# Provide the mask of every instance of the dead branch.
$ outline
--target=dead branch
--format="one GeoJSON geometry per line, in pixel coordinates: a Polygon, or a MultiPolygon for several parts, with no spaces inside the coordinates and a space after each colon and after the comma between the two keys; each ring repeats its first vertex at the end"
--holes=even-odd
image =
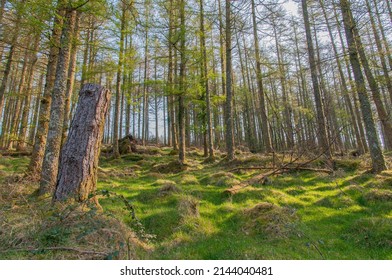
{"type": "MultiPolygon", "coordinates": [[[[300,156],[299,156],[287,163],[266,173],[258,175],[252,178],[230,188],[225,190],[224,193],[229,193],[227,194],[233,195],[237,193],[242,189],[247,187],[253,184],[260,182],[264,180],[269,176],[293,172],[294,171],[305,171],[322,172],[330,174],[334,171],[330,169],[318,169],[306,167],[306,165],[314,161],[319,158],[322,154],[316,157],[309,160],[305,162],[297,164],[296,166],[291,166],[299,160],[300,156]]],[[[258,169],[270,169],[269,167],[259,167],[258,169]]],[[[245,167],[241,168],[237,168],[237,170],[242,169],[248,169],[245,167]]],[[[253,167],[250,169],[256,169],[258,168],[253,167]]]]}

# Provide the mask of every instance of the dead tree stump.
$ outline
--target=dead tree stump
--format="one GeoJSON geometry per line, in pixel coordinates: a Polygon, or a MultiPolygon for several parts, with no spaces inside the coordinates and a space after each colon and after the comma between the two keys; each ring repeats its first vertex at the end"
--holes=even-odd
{"type": "Polygon", "coordinates": [[[111,94],[110,91],[101,86],[94,84],[85,84],[82,88],[79,94],[79,99],[75,115],[70,126],[69,134],[60,154],[59,170],[55,190],[53,197],[53,201],[63,201],[69,198],[73,198],[78,201],[84,201],[88,199],[90,194],[96,190],[97,178],[97,172],[100,149],[104,129],[105,119],[108,109],[111,94]]]}

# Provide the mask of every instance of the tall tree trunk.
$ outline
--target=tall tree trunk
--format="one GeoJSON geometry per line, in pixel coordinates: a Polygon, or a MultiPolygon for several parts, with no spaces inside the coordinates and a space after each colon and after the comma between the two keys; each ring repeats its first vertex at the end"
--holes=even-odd
{"type": "Polygon", "coordinates": [[[60,43],[60,48],[58,61],[57,65],[54,85],[53,89],[50,116],[50,120],[44,158],[42,168],[39,193],[42,195],[51,192],[55,186],[58,171],[58,167],[61,145],[62,130],[64,119],[65,91],[66,91],[67,79],[69,64],[70,51],[72,42],[72,26],[74,26],[76,17],[76,11],[68,8],[66,10],[60,43]]]}
{"type": "Polygon", "coordinates": [[[143,94],[143,111],[142,134],[142,143],[144,147],[148,141],[149,135],[149,91],[148,81],[149,79],[149,42],[149,15],[150,11],[149,2],[147,1],[145,2],[146,14],[145,35],[144,58],[144,71],[143,94]]]}
{"type": "Polygon", "coordinates": [[[25,95],[24,102],[24,106],[22,115],[21,124],[19,130],[18,137],[17,150],[20,151],[25,150],[27,145],[26,144],[27,133],[28,123],[28,119],[30,110],[30,106],[32,94],[32,88],[34,77],[34,69],[38,59],[37,55],[40,39],[38,35],[34,42],[33,51],[30,55],[30,68],[28,77],[27,81],[27,89],[25,95]]]}
{"type": "Polygon", "coordinates": [[[251,1],[252,9],[252,16],[253,32],[255,52],[256,62],[256,71],[258,91],[259,98],[260,104],[260,108],[262,121],[261,126],[262,130],[263,142],[266,152],[272,152],[272,146],[270,136],[268,119],[267,110],[265,99],[265,95],[262,78],[261,63],[259,43],[258,37],[256,17],[255,6],[255,1],[253,0],[251,1]]]}
{"type": "MultiPolygon", "coordinates": [[[[388,46],[388,41],[384,37],[382,41],[381,39],[379,35],[374,17],[369,0],[366,0],[366,4],[370,20],[373,33],[377,48],[378,52],[378,54],[381,64],[383,72],[384,80],[385,83],[389,94],[390,101],[392,102],[392,83],[391,79],[388,74],[389,70],[387,64],[386,55],[384,54],[388,53],[389,48],[384,52],[383,46],[382,43],[383,40],[385,40],[385,46],[388,46]]],[[[384,32],[381,24],[379,26],[382,32],[384,32]]],[[[378,12],[377,6],[376,2],[375,5],[376,11],[378,12]]],[[[392,61],[390,61],[390,66],[392,69],[392,61]]],[[[379,14],[377,12],[377,19],[378,17],[379,19],[379,14]]],[[[389,54],[389,57],[392,57],[392,54],[389,54]]]]}
{"type": "Polygon", "coordinates": [[[206,111],[206,120],[207,140],[208,154],[209,158],[213,159],[214,157],[213,138],[212,123],[211,100],[211,95],[209,86],[208,69],[207,57],[206,42],[206,35],[204,25],[204,0],[200,0],[200,28],[201,34],[200,36],[202,56],[202,65],[203,65],[201,74],[205,89],[206,111]]]}
{"type": "Polygon", "coordinates": [[[326,20],[327,26],[328,31],[333,49],[336,63],[337,65],[341,83],[343,97],[348,108],[351,120],[351,123],[354,129],[355,134],[359,152],[363,154],[366,150],[364,143],[362,141],[360,133],[357,122],[356,115],[353,108],[348,92],[349,92],[346,80],[341,64],[334,37],[331,28],[327,14],[322,0],[320,0],[320,6],[321,6],[324,18],[326,20]]]}
{"type": "Polygon", "coordinates": [[[119,147],[118,143],[119,137],[120,107],[120,97],[122,93],[122,88],[121,83],[123,70],[124,54],[124,43],[125,33],[126,17],[126,13],[127,9],[124,3],[122,3],[122,11],[120,27],[120,39],[119,58],[117,67],[116,86],[115,106],[113,126],[113,157],[116,158],[120,157],[119,147]]]}
{"type": "Polygon", "coordinates": [[[32,178],[37,178],[41,174],[42,166],[47,138],[50,116],[50,112],[53,88],[55,79],[56,67],[58,59],[61,33],[61,28],[63,21],[64,12],[62,9],[63,2],[60,0],[58,4],[57,14],[54,19],[54,24],[50,41],[50,47],[48,59],[48,63],[46,69],[46,75],[45,79],[46,81],[43,95],[40,102],[40,107],[37,131],[35,138],[32,156],[29,164],[28,171],[32,178]]]}
{"type": "Polygon", "coordinates": [[[225,120],[226,132],[226,143],[227,159],[231,162],[234,158],[234,142],[233,138],[234,134],[233,121],[233,104],[232,81],[232,32],[231,13],[230,0],[226,0],[226,26],[225,24],[226,43],[225,47],[226,53],[226,103],[225,110],[226,116],[225,120]]]}
{"type": "Polygon", "coordinates": [[[64,120],[62,135],[62,144],[65,143],[66,138],[68,134],[69,124],[70,122],[71,112],[70,108],[73,94],[75,79],[77,59],[78,42],[79,34],[79,24],[81,13],[77,12],[75,24],[72,31],[73,35],[72,46],[70,57],[70,62],[68,71],[68,75],[66,93],[64,120]]]}
{"type": "Polygon", "coordinates": [[[14,28],[13,31],[10,44],[11,45],[8,54],[6,65],[5,67],[2,81],[0,85],[0,116],[2,115],[3,111],[5,95],[6,88],[8,83],[12,64],[14,57],[16,49],[16,45],[20,34],[19,33],[22,18],[23,12],[21,11],[24,7],[26,0],[22,0],[20,3],[20,10],[18,10],[14,28]]]}
{"type": "Polygon", "coordinates": [[[355,39],[355,34],[354,30],[355,26],[354,22],[352,22],[350,5],[347,0],[340,0],[340,7],[342,12],[349,53],[350,61],[354,75],[363,117],[366,129],[366,133],[369,144],[370,153],[372,161],[372,170],[377,173],[386,169],[386,165],[379,142],[370,104],[370,102],[366,92],[366,87],[364,78],[361,69],[355,39]]]}
{"type": "Polygon", "coordinates": [[[169,121],[170,125],[169,129],[171,137],[170,139],[173,149],[174,150],[178,150],[177,133],[177,129],[175,111],[174,85],[174,68],[173,43],[174,45],[173,38],[173,32],[175,27],[174,16],[174,11],[173,0],[170,0],[169,7],[169,26],[168,43],[169,47],[168,68],[168,78],[167,82],[168,86],[168,101],[169,121]]]}
{"type": "Polygon", "coordinates": [[[380,91],[376,80],[370,68],[369,64],[357,27],[351,12],[349,9],[346,15],[347,19],[351,24],[351,29],[353,33],[355,45],[363,68],[370,88],[371,90],[374,103],[375,103],[379,118],[384,129],[384,135],[386,139],[386,148],[391,150],[392,146],[392,122],[386,110],[382,100],[380,91]]]}
{"type": "Polygon", "coordinates": [[[324,110],[322,102],[318,80],[317,75],[317,66],[315,57],[310,25],[308,10],[307,1],[309,0],[302,0],[302,5],[303,15],[305,27],[306,37],[308,52],[309,61],[311,73],[313,89],[316,107],[317,115],[318,134],[320,143],[320,147],[328,161],[332,159],[332,155],[329,142],[327,136],[327,131],[326,127],[324,110]]]}
{"type": "Polygon", "coordinates": [[[185,104],[184,99],[185,99],[186,63],[186,58],[185,54],[186,48],[186,37],[185,14],[185,0],[180,0],[180,62],[179,91],[179,95],[178,99],[179,103],[178,117],[179,127],[179,161],[181,164],[185,164],[186,158],[186,127],[185,104]]]}

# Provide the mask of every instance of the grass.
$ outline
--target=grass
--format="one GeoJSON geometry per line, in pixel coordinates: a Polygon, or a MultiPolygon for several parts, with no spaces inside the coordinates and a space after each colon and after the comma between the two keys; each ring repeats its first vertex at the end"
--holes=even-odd
{"type": "MultiPolygon", "coordinates": [[[[203,163],[202,153],[195,151],[188,153],[189,162],[186,169],[181,169],[175,164],[176,156],[170,149],[163,149],[157,152],[125,157],[118,159],[101,159],[98,190],[107,190],[122,195],[133,205],[138,222],[131,218],[122,201],[113,197],[101,197],[100,202],[105,214],[114,217],[135,233],[143,249],[138,249],[133,257],[141,259],[392,259],[392,172],[388,171],[375,175],[364,173],[360,162],[347,160],[339,161],[339,171],[331,175],[306,171],[271,177],[267,185],[255,184],[230,197],[224,193],[225,189],[249,178],[261,171],[255,170],[236,173],[230,172],[231,166],[223,162],[203,163]]],[[[67,247],[75,234],[64,228],[45,227],[43,231],[35,231],[36,237],[44,246],[51,246],[53,242],[67,247]]],[[[27,158],[4,158],[0,159],[0,170],[4,172],[22,173],[27,163],[27,158]]],[[[263,166],[271,162],[267,157],[243,156],[233,166],[263,166]]],[[[29,254],[18,253],[14,258],[31,258],[29,254]]],[[[46,258],[54,258],[52,252],[40,256],[46,258]]],[[[1,211],[10,215],[2,205],[1,211]]],[[[123,254],[117,258],[125,258],[128,254],[123,254]]],[[[0,251],[0,258],[7,258],[0,251]]]]}

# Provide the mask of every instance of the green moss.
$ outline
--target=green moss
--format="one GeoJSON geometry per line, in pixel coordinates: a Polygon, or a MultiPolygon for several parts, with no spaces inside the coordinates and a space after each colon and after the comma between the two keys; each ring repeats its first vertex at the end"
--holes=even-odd
{"type": "Polygon", "coordinates": [[[371,217],[373,218],[362,218],[354,222],[350,227],[346,234],[344,235],[346,239],[352,239],[356,243],[362,246],[373,248],[375,247],[379,248],[392,249],[392,218],[371,217]]]}
{"type": "Polygon", "coordinates": [[[334,160],[335,168],[336,169],[342,169],[347,172],[355,171],[359,169],[361,165],[361,160],[344,159],[334,160]]]}
{"type": "MultiPolygon", "coordinates": [[[[250,170],[233,174],[235,167],[269,165],[271,157],[242,153],[237,163],[222,163],[202,164],[204,159],[197,150],[191,152],[186,170],[177,168],[176,157],[169,155],[171,148],[164,148],[156,154],[142,154],[142,159],[122,158],[118,160],[104,159],[100,162],[98,189],[112,191],[124,196],[134,208],[137,221],[133,219],[121,200],[114,197],[100,197],[99,201],[104,210],[102,214],[81,211],[63,226],[58,220],[65,215],[57,210],[37,210],[37,203],[50,202],[50,197],[40,198],[29,195],[37,188],[25,189],[25,182],[16,186],[28,163],[28,158],[0,158],[0,171],[13,176],[4,181],[0,189],[0,250],[10,246],[69,246],[97,250],[101,247],[90,248],[88,244],[98,244],[114,254],[118,245],[121,257],[128,258],[126,254],[127,248],[110,240],[114,237],[118,242],[123,232],[115,223],[102,220],[102,216],[109,216],[121,222],[126,229],[132,230],[149,250],[135,249],[133,258],[150,259],[366,259],[392,259],[390,240],[391,201],[389,201],[391,173],[387,171],[377,175],[366,173],[361,174],[358,170],[346,171],[337,177],[308,171],[272,176],[270,184],[249,186],[232,196],[225,195],[223,191],[264,171],[250,170]],[[31,213],[47,213],[37,221],[31,213]]],[[[17,252],[0,254],[0,258],[76,258],[69,252],[46,252],[17,252]]],[[[140,248],[132,243],[132,248],[140,248]]]]}

